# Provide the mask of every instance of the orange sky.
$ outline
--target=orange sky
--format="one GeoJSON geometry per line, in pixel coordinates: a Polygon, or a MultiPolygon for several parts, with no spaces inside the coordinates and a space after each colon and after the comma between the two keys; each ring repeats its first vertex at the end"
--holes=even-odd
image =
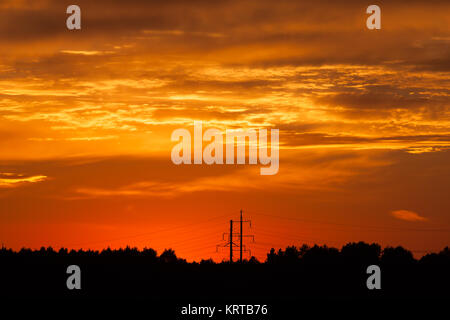
{"type": "Polygon", "coordinates": [[[450,3],[446,1],[381,1],[382,30],[366,30],[366,1],[348,0],[331,4],[327,1],[183,1],[179,0],[75,1],[82,9],[82,31],[68,31],[65,24],[67,0],[0,1],[0,241],[13,248],[46,246],[95,249],[128,245],[162,250],[169,246],[188,260],[212,257],[219,261],[227,256],[227,250],[215,252],[229,226],[229,219],[238,219],[240,208],[253,223],[250,230],[257,242],[248,245],[254,255],[263,260],[269,248],[303,243],[339,246],[349,241],[374,241],[384,245],[403,245],[419,254],[439,250],[450,243],[450,102],[450,3]],[[260,176],[259,166],[215,165],[175,166],[170,159],[172,130],[179,128],[192,129],[194,120],[202,120],[205,128],[271,128],[280,130],[280,169],[276,176],[260,176]]]}

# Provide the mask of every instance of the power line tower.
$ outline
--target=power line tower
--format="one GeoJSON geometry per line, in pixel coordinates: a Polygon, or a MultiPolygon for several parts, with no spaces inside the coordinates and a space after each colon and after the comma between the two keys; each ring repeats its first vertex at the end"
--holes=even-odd
{"type": "Polygon", "coordinates": [[[230,263],[234,262],[233,261],[233,251],[240,251],[239,261],[242,262],[243,252],[248,252],[251,256],[251,250],[246,248],[246,247],[243,243],[243,238],[247,237],[251,237],[254,242],[254,235],[244,235],[243,230],[243,223],[249,223],[251,229],[251,220],[243,220],[242,211],[241,209],[240,214],[240,220],[230,220],[230,229],[229,233],[223,233],[223,240],[227,240],[226,244],[217,245],[216,250],[217,252],[219,247],[229,247],[230,253],[230,263]],[[233,227],[234,223],[239,223],[240,227],[240,233],[234,233],[233,227]],[[239,245],[233,241],[237,236],[239,239],[239,245]],[[228,239],[224,238],[228,235],[228,239]]]}
{"type": "Polygon", "coordinates": [[[221,247],[229,247],[229,253],[230,257],[229,260],[231,264],[233,261],[233,252],[236,251],[235,249],[239,248],[239,244],[238,246],[233,240],[235,237],[239,235],[238,233],[234,233],[233,230],[233,220],[230,220],[230,229],[229,233],[224,233],[223,236],[223,240],[226,240],[226,243],[222,244],[216,246],[216,252],[218,252],[218,248],[221,247]],[[228,235],[228,239],[224,238],[228,235]]]}
{"type": "Polygon", "coordinates": [[[242,209],[240,211],[240,221],[239,219],[240,227],[240,231],[239,235],[240,241],[240,261],[242,264],[242,257],[243,251],[247,251],[248,251],[251,256],[251,251],[246,249],[244,250],[243,249],[244,245],[243,244],[243,239],[244,237],[248,237],[252,238],[253,243],[254,241],[254,236],[252,235],[244,235],[243,232],[243,224],[248,222],[251,229],[251,220],[245,220],[244,222],[243,218],[242,209]]]}

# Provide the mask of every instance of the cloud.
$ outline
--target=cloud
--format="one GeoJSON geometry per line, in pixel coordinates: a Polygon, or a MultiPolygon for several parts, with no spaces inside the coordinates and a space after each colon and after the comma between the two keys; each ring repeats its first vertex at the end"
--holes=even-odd
{"type": "Polygon", "coordinates": [[[391,212],[391,214],[396,218],[402,220],[415,222],[418,221],[427,221],[428,219],[424,217],[423,217],[416,213],[412,211],[404,210],[396,210],[391,212]]]}
{"type": "Polygon", "coordinates": [[[77,3],[82,9],[82,31],[69,33],[64,23],[66,3],[56,0],[4,0],[0,20],[0,46],[4,47],[1,64],[0,103],[1,150],[3,159],[76,155],[129,154],[168,151],[170,134],[174,127],[190,127],[195,119],[219,128],[280,128],[280,142],[284,148],[307,148],[398,149],[411,153],[437,153],[450,146],[450,108],[448,101],[450,94],[446,71],[450,65],[448,41],[450,37],[445,18],[449,1],[415,1],[407,8],[399,1],[390,1],[383,10],[383,30],[370,33],[365,27],[365,6],[360,1],[348,0],[332,3],[322,0],[313,3],[285,1],[276,4],[272,1],[196,1],[195,5],[179,0],[130,1],[108,0],[100,2],[81,0],[77,3]],[[97,142],[89,146],[82,144],[83,140],[97,142]]]}
{"type": "Polygon", "coordinates": [[[87,56],[96,55],[101,55],[113,53],[112,51],[104,51],[106,52],[98,51],[91,51],[85,50],[87,51],[79,50],[80,51],[74,50],[61,50],[60,52],[62,53],[78,55],[83,55],[87,56]]]}
{"type": "Polygon", "coordinates": [[[0,173],[0,187],[15,187],[20,185],[24,183],[34,183],[43,181],[47,179],[47,176],[43,175],[27,176],[22,175],[24,174],[6,173],[0,173]]]}
{"type": "MultiPolygon", "coordinates": [[[[181,182],[147,181],[143,181],[116,188],[77,188],[75,192],[84,196],[92,198],[106,197],[129,196],[146,197],[150,196],[161,197],[172,197],[186,193],[209,191],[222,191],[226,192],[247,190],[252,189],[258,189],[262,187],[251,183],[249,179],[243,179],[237,178],[236,175],[230,175],[207,177],[181,182]]],[[[241,169],[241,173],[245,172],[241,169]]]]}

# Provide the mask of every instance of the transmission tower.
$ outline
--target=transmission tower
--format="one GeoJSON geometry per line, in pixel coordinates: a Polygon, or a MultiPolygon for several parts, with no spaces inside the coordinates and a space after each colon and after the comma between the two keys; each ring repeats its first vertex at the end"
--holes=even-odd
{"type": "Polygon", "coordinates": [[[230,263],[234,262],[233,261],[233,252],[239,251],[240,255],[239,257],[239,261],[242,262],[243,256],[243,252],[248,252],[251,257],[251,250],[246,248],[246,247],[243,243],[243,238],[250,237],[254,241],[254,235],[244,235],[243,228],[243,223],[249,223],[251,229],[251,220],[243,220],[242,210],[240,210],[240,220],[230,220],[230,229],[229,233],[223,233],[223,240],[227,242],[216,246],[216,250],[217,252],[219,247],[229,247],[230,257],[230,263]],[[240,229],[240,233],[234,233],[234,228],[233,230],[234,223],[239,223],[240,229]],[[239,239],[239,244],[237,244],[233,241],[237,236],[239,239]],[[225,237],[228,236],[228,239],[225,237]]]}

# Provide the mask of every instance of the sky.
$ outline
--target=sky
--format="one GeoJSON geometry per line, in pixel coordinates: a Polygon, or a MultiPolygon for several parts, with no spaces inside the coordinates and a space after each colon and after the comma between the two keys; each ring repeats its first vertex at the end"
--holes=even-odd
{"type": "Polygon", "coordinates": [[[450,245],[450,45],[450,3],[444,0],[378,1],[381,11],[381,30],[366,29],[368,1],[253,1],[231,0],[221,1],[141,0],[119,1],[1,0],[0,13],[0,242],[14,249],[46,246],[90,249],[115,248],[127,246],[152,247],[160,253],[170,247],[187,260],[227,259],[228,249],[215,247],[224,243],[223,233],[229,232],[229,219],[238,220],[240,209],[253,225],[245,225],[244,231],[255,236],[254,244],[247,238],[246,247],[261,261],[270,248],[307,243],[339,247],[350,241],[376,242],[384,246],[402,245],[418,256],[450,245]],[[204,128],[231,129],[279,129],[279,172],[273,176],[260,176],[260,165],[173,165],[170,156],[175,143],[170,138],[175,129],[183,128],[192,131],[194,120],[202,121],[204,128]],[[66,29],[66,7],[76,3],[81,9],[81,30],[66,29]]]}

